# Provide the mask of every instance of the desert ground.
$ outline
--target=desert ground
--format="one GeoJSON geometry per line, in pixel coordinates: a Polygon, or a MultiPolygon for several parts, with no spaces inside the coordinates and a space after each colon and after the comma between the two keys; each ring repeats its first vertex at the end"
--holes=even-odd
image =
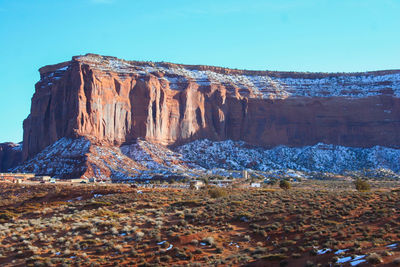
{"type": "Polygon", "coordinates": [[[400,266],[400,183],[393,181],[371,181],[372,189],[366,192],[357,191],[351,181],[320,181],[308,180],[293,185],[291,189],[285,190],[276,185],[259,188],[230,188],[208,187],[198,190],[163,188],[133,188],[128,185],[104,185],[14,184],[0,183],[0,266],[252,266],[370,266],[374,264],[385,266],[400,266]]]}

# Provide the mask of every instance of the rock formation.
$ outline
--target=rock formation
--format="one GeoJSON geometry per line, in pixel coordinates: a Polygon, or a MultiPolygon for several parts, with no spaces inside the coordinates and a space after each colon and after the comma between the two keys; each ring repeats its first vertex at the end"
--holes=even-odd
{"type": "Polygon", "coordinates": [[[204,138],[212,140],[242,140],[253,145],[272,147],[277,145],[298,146],[314,145],[319,142],[352,147],[370,147],[379,145],[396,148],[400,146],[400,71],[389,71],[343,74],[277,72],[236,70],[216,67],[128,61],[110,57],[89,54],[84,56],[73,57],[71,61],[40,68],[41,79],[36,85],[36,91],[32,99],[31,113],[24,123],[24,141],[23,156],[25,160],[35,155],[61,138],[85,136],[102,143],[117,145],[133,143],[139,137],[163,145],[177,145],[204,138]]]}
{"type": "Polygon", "coordinates": [[[21,163],[22,159],[22,147],[20,144],[10,143],[0,143],[0,172],[5,172],[21,163]]]}
{"type": "MultiPolygon", "coordinates": [[[[73,172],[69,174],[59,171],[57,175],[61,177],[82,176],[126,175],[131,176],[147,167],[130,161],[131,168],[121,172],[122,164],[113,164],[112,155],[118,160],[124,157],[119,147],[135,145],[138,137],[153,144],[174,147],[200,139],[244,141],[249,144],[267,149],[282,145],[293,147],[313,146],[318,143],[348,147],[368,148],[377,146],[400,148],[400,70],[357,73],[306,73],[239,70],[207,66],[127,61],[111,57],[88,54],[74,57],[70,61],[40,68],[41,79],[36,85],[35,93],[32,99],[31,113],[24,122],[23,161],[32,160],[17,170],[53,174],[62,169],[60,163],[65,163],[73,172]],[[56,164],[51,163],[51,158],[41,153],[47,147],[49,153],[60,161],[56,164]],[[77,147],[88,142],[83,150],[77,147]]],[[[7,160],[6,167],[11,165],[7,160]]]]}

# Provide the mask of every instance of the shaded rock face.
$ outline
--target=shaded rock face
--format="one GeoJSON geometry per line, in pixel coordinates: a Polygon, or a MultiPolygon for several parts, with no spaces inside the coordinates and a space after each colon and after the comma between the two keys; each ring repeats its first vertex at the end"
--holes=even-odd
{"type": "Polygon", "coordinates": [[[22,159],[22,147],[20,144],[10,143],[0,143],[0,172],[5,172],[21,163],[22,159]]]}
{"type": "Polygon", "coordinates": [[[47,66],[40,70],[41,79],[36,85],[36,90],[32,100],[31,114],[24,122],[24,138],[23,159],[28,159],[63,137],[74,138],[84,136],[103,144],[112,145],[132,144],[138,137],[162,145],[180,145],[194,140],[206,138],[212,140],[241,140],[253,145],[271,147],[279,145],[296,146],[314,145],[319,142],[352,147],[371,147],[377,145],[392,147],[400,146],[400,71],[388,71],[346,74],[264,72],[234,70],[214,67],[126,61],[114,58],[88,54],[57,65],[47,66]]]}

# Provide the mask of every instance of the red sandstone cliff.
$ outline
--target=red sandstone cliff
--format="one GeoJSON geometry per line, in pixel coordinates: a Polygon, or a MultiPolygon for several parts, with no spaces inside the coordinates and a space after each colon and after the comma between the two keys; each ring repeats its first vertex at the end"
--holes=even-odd
{"type": "Polygon", "coordinates": [[[31,114],[24,122],[24,137],[23,158],[28,159],[62,137],[86,136],[100,143],[115,144],[131,143],[139,137],[164,145],[175,145],[201,138],[216,140],[232,139],[245,141],[251,144],[269,147],[278,145],[299,146],[312,145],[319,142],[357,147],[367,147],[378,145],[393,147],[400,147],[400,71],[389,71],[343,74],[266,72],[234,70],[208,66],[192,66],[175,64],[126,61],[114,58],[88,54],[57,65],[47,66],[40,69],[41,79],[36,85],[36,90],[32,100],[31,114]]]}

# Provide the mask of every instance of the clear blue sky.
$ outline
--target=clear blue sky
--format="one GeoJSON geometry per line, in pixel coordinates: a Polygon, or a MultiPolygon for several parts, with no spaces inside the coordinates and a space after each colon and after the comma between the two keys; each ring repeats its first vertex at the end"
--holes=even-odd
{"type": "Polygon", "coordinates": [[[31,98],[34,92],[34,84],[39,80],[38,67],[68,60],[73,56],[90,52],[135,60],[165,61],[190,64],[203,64],[237,68],[266,70],[344,72],[400,68],[400,0],[247,0],[200,0],[196,1],[186,0],[47,0],[0,0],[0,142],[11,141],[18,142],[22,140],[22,121],[29,114],[31,98]]]}

